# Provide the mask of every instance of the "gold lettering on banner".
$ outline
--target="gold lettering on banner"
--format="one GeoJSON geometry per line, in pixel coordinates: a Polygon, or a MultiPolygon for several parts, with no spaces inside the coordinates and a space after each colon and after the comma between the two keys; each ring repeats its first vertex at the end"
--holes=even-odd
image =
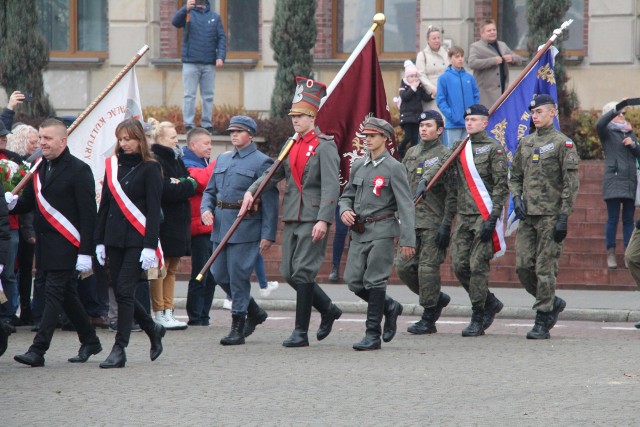
{"type": "Polygon", "coordinates": [[[491,131],[491,133],[496,141],[500,143],[503,146],[505,146],[505,138],[507,123],[506,119],[503,119],[501,122],[497,123],[491,131]]]}

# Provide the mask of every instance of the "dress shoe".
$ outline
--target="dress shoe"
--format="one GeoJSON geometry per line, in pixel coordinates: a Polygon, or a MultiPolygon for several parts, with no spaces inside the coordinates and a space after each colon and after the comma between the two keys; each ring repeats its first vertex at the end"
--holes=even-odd
{"type": "Polygon", "coordinates": [[[100,368],[108,369],[113,368],[120,368],[125,367],[126,361],[126,356],[125,352],[123,348],[116,344],[113,347],[111,352],[107,359],[99,364],[100,368]]]}
{"type": "Polygon", "coordinates": [[[95,328],[106,329],[109,327],[109,323],[106,317],[102,316],[98,316],[100,317],[90,317],[90,321],[91,325],[95,327],[95,328]]]}
{"type": "Polygon", "coordinates": [[[36,321],[33,324],[32,328],[31,326],[31,332],[38,332],[40,329],[40,321],[36,321]]]}
{"type": "Polygon", "coordinates": [[[102,351],[102,347],[99,341],[98,343],[88,344],[82,344],[79,350],[78,355],[68,359],[68,362],[75,363],[84,363],[88,360],[90,356],[98,354],[102,351]]]}
{"type": "Polygon", "coordinates": [[[4,319],[0,322],[2,322],[2,326],[3,326],[5,330],[9,335],[14,333],[16,332],[16,328],[11,319],[4,319]]]}
{"type": "Polygon", "coordinates": [[[334,322],[342,316],[342,310],[333,303],[327,313],[321,314],[321,323],[319,328],[317,332],[317,340],[320,341],[326,338],[330,334],[334,322]]]}
{"type": "Polygon", "coordinates": [[[151,361],[155,361],[163,352],[162,339],[166,333],[166,329],[160,324],[154,323],[154,327],[151,329],[144,332],[148,335],[151,344],[150,351],[150,357],[151,361]]]}
{"type": "Polygon", "coordinates": [[[14,356],[14,360],[20,363],[34,367],[40,367],[44,366],[45,362],[44,357],[37,354],[33,352],[28,352],[24,354],[14,356]]]}

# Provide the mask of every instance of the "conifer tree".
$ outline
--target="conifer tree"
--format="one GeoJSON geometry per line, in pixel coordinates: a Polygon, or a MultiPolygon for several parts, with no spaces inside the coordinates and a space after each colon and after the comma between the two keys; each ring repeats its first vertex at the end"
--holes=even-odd
{"type": "Polygon", "coordinates": [[[286,116],[291,106],[291,102],[295,88],[295,76],[311,77],[313,59],[312,50],[315,44],[317,31],[315,20],[316,1],[282,0],[277,0],[276,3],[270,42],[274,53],[274,58],[278,65],[275,80],[275,86],[271,101],[271,118],[281,118],[286,116]]]}
{"type": "MultiPolygon", "coordinates": [[[[560,27],[571,4],[571,0],[527,0],[527,19],[529,28],[528,37],[528,48],[530,53],[534,56],[538,47],[547,41],[555,29],[560,27]]],[[[561,119],[569,120],[573,110],[579,108],[579,103],[576,95],[574,91],[569,91],[567,87],[568,75],[567,77],[564,61],[562,43],[562,37],[558,37],[553,45],[561,51],[556,56],[554,65],[556,84],[558,95],[558,108],[561,119]]]]}
{"type": "Polygon", "coordinates": [[[32,93],[32,101],[24,103],[18,107],[19,111],[30,117],[47,117],[55,114],[44,91],[42,71],[48,63],[49,53],[48,46],[38,27],[37,0],[3,0],[0,4],[0,85],[4,87],[9,96],[15,90],[32,93]]]}

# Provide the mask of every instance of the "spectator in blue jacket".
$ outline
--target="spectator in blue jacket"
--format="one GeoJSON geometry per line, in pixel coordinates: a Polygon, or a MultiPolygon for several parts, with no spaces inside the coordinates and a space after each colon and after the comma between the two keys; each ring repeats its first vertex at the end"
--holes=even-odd
{"type": "Polygon", "coordinates": [[[464,115],[467,108],[480,102],[479,91],[475,80],[473,76],[465,71],[463,67],[464,61],[464,50],[458,46],[453,46],[448,52],[450,63],[446,70],[438,79],[436,100],[438,108],[445,118],[445,131],[443,135],[443,144],[450,148],[456,141],[464,138],[465,134],[465,122],[464,115]]]}
{"type": "Polygon", "coordinates": [[[195,116],[196,92],[199,84],[202,101],[202,111],[201,126],[214,135],[218,133],[213,129],[212,117],[214,96],[214,88],[216,68],[222,67],[226,57],[226,37],[220,15],[211,10],[209,0],[187,0],[186,4],[177,12],[172,21],[173,25],[178,28],[183,28],[182,55],[183,68],[182,73],[184,90],[183,113],[185,133],[195,127],[195,116]]]}

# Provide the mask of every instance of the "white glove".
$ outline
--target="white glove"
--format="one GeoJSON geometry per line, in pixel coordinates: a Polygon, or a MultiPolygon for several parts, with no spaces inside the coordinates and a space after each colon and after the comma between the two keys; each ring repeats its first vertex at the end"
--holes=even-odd
{"type": "Polygon", "coordinates": [[[80,255],[82,254],[78,255],[76,266],[76,270],[82,273],[86,273],[92,270],[92,263],[91,256],[87,255],[80,255]]]}
{"type": "Polygon", "coordinates": [[[155,253],[155,249],[148,248],[144,248],[141,253],[140,260],[139,260],[142,264],[142,269],[147,270],[154,267],[157,263],[155,253]]]}
{"type": "Polygon", "coordinates": [[[8,210],[13,210],[15,207],[17,203],[19,197],[18,195],[14,195],[10,192],[5,192],[5,200],[7,204],[8,208],[8,210]]]}
{"type": "Polygon", "coordinates": [[[95,252],[97,261],[102,266],[106,265],[105,264],[106,258],[106,252],[105,245],[101,244],[97,244],[95,252]]]}

